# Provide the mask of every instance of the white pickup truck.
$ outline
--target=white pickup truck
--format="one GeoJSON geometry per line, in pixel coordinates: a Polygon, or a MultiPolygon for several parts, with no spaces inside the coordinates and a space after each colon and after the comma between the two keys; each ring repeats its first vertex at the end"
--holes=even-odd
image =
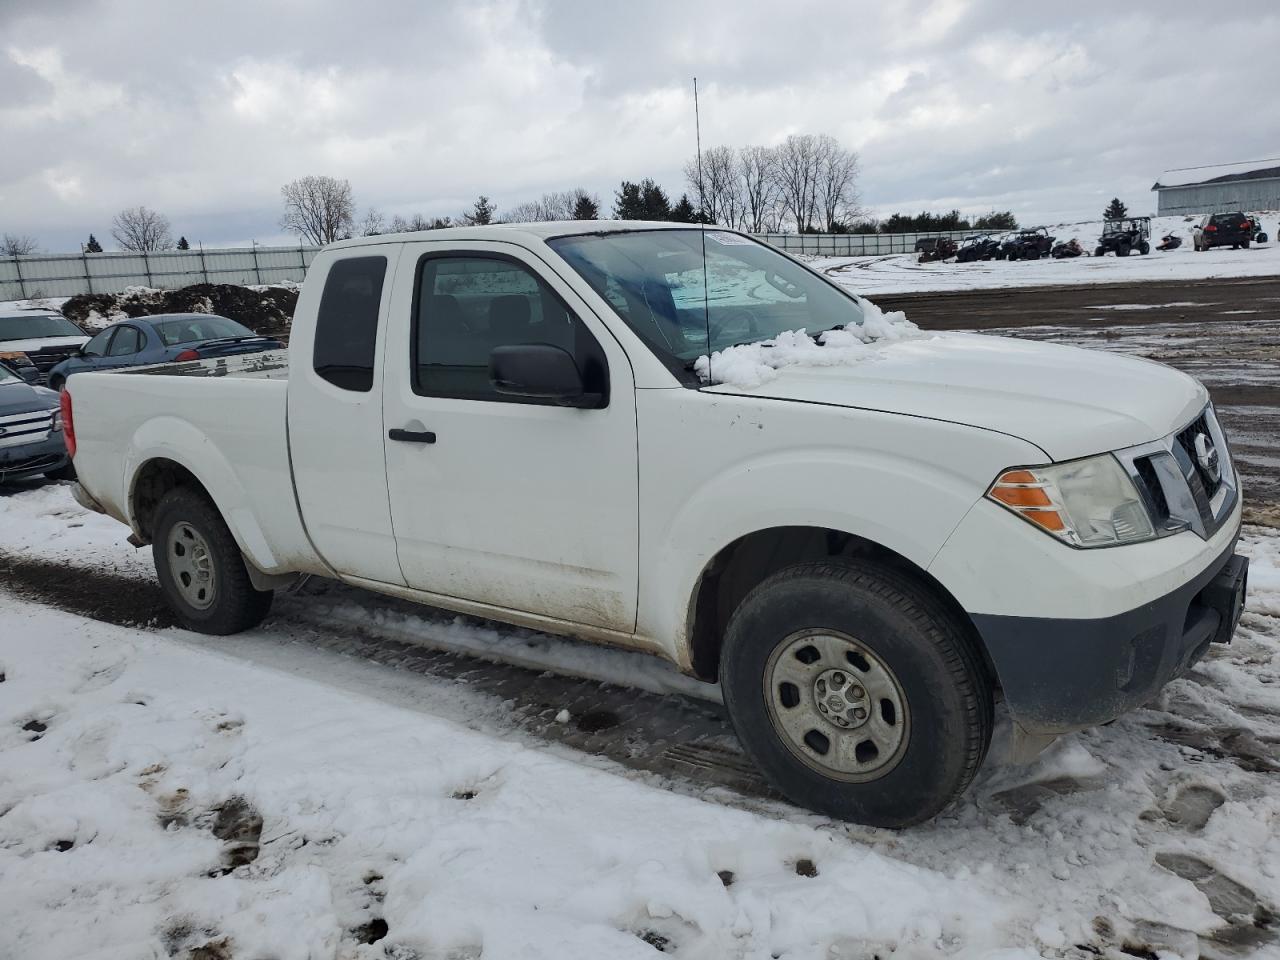
{"type": "Polygon", "coordinates": [[[131,526],[133,543],[151,544],[162,589],[182,622],[218,635],[252,628],[267,614],[273,590],[307,573],[470,614],[655,653],[704,681],[717,682],[743,746],[784,794],[824,813],[872,824],[902,826],[933,816],[968,786],[989,749],[995,699],[1004,698],[1022,754],[1062,733],[1102,723],[1147,700],[1237,627],[1248,566],[1234,551],[1242,519],[1239,481],[1204,387],[1155,362],[984,335],[924,335],[771,247],[736,233],[659,224],[591,222],[493,226],[367,238],[333,244],[315,258],[299,299],[287,355],[259,355],[247,370],[229,361],[75,376],[63,397],[65,428],[85,503],[131,526]]]}

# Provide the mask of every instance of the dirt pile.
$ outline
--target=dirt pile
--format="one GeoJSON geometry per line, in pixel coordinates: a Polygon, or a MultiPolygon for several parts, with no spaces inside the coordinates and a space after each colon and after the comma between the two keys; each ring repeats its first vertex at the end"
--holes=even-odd
{"type": "Polygon", "coordinates": [[[61,308],[64,315],[90,329],[98,329],[116,320],[164,313],[210,313],[225,316],[242,324],[260,334],[287,337],[298,296],[297,287],[248,287],[225,284],[201,283],[175,290],[159,290],[142,287],[131,287],[119,294],[88,294],[71,297],[61,308]]]}

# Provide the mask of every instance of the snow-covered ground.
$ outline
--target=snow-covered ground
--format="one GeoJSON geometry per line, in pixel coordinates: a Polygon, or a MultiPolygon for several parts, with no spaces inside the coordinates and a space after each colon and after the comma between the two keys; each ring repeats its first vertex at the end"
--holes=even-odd
{"type": "MultiPolygon", "coordinates": [[[[1028,769],[989,764],[967,797],[932,824],[898,834],[833,823],[785,805],[639,776],[603,759],[526,736],[504,718],[506,705],[471,689],[316,650],[271,621],[244,637],[215,640],[177,630],[120,628],[0,593],[0,958],[355,958],[648,957],[658,949],[684,957],[836,958],[1180,956],[1280,956],[1274,916],[1280,889],[1280,535],[1249,529],[1242,548],[1252,556],[1252,596],[1239,635],[1143,712],[1063,741],[1028,769]]],[[[149,556],[122,543],[123,528],[78,508],[64,486],[51,485],[0,496],[0,558],[45,559],[150,584],[149,556]]]]}
{"type": "MultiPolygon", "coordinates": [[[[812,258],[809,263],[860,295],[1074,284],[1124,283],[1157,280],[1188,280],[1280,275],[1280,243],[1275,240],[1280,227],[1280,215],[1273,212],[1261,215],[1270,242],[1243,250],[1219,248],[1197,254],[1192,246],[1191,229],[1198,218],[1172,217],[1152,218],[1152,253],[1121,258],[1111,255],[1098,258],[1087,256],[1072,259],[1007,262],[995,260],[972,263],[939,262],[920,264],[915,254],[864,257],[812,258]],[[1164,235],[1172,232],[1184,239],[1181,248],[1163,253],[1154,249],[1164,235]]],[[[1101,221],[1046,226],[1059,242],[1076,238],[1087,251],[1092,252],[1103,229],[1101,221]]]]}

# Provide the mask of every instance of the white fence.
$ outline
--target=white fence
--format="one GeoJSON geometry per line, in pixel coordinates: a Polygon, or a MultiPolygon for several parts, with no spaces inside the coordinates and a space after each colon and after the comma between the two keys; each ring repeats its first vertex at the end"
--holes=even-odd
{"type": "MultiPolygon", "coordinates": [[[[23,256],[0,259],[0,300],[69,296],[91,293],[117,293],[134,285],[171,289],[203,282],[242,285],[302,281],[319,247],[255,247],[181,251],[144,254],[122,253],[23,256]]],[[[791,254],[823,256],[862,256],[912,252],[918,238],[944,236],[959,239],[976,231],[945,232],[889,234],[760,234],[756,237],[791,254]]]]}
{"type": "Polygon", "coordinates": [[[0,259],[0,300],[46,297],[63,297],[89,293],[116,293],[135,285],[172,289],[203,282],[242,285],[302,281],[319,247],[255,247],[146,253],[112,253],[69,255],[38,255],[0,259]]]}

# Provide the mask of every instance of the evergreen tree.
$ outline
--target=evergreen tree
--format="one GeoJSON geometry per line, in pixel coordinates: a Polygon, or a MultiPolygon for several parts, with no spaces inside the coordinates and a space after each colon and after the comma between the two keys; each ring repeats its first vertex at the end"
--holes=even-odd
{"type": "Polygon", "coordinates": [[[1104,212],[1104,218],[1108,220],[1115,220],[1127,217],[1127,206],[1118,199],[1114,197],[1104,212]]]}
{"type": "Polygon", "coordinates": [[[477,199],[471,212],[464,215],[462,219],[470,225],[488,225],[492,223],[497,208],[487,196],[481,195],[477,199]]]}
{"type": "Polygon", "coordinates": [[[699,216],[699,211],[695,210],[689,199],[687,194],[683,194],[679,202],[671,209],[669,217],[672,221],[682,223],[694,223],[704,219],[699,216]]]}
{"type": "Polygon", "coordinates": [[[190,249],[188,241],[186,240],[184,236],[180,236],[176,246],[176,249],[185,251],[190,249]]]}
{"type": "Polygon", "coordinates": [[[652,179],[646,178],[640,185],[643,214],[642,220],[666,221],[672,218],[671,206],[667,195],[652,179]]]}
{"type": "Polygon", "coordinates": [[[572,218],[576,220],[594,220],[598,219],[599,210],[596,200],[582,192],[577,198],[572,213],[572,218]]]}
{"type": "Polygon", "coordinates": [[[988,214],[978,218],[974,224],[975,228],[981,230],[1014,230],[1018,228],[1016,216],[1010,211],[997,212],[993,211],[988,214]]]}
{"type": "Polygon", "coordinates": [[[623,180],[615,196],[614,211],[614,218],[621,220],[631,220],[644,219],[644,207],[641,194],[641,188],[639,184],[623,180]]]}
{"type": "Polygon", "coordinates": [[[90,234],[87,242],[85,246],[85,253],[102,253],[103,249],[93,234],[90,234]]]}

